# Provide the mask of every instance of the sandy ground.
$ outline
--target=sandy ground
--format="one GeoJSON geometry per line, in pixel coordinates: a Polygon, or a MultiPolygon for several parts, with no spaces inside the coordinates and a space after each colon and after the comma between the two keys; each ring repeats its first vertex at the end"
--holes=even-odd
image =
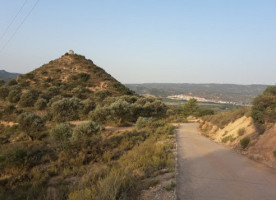
{"type": "Polygon", "coordinates": [[[188,123],[180,126],[180,127],[177,131],[177,160],[178,167],[176,181],[177,184],[176,189],[177,199],[182,200],[261,200],[276,200],[276,174],[270,169],[261,164],[259,164],[231,150],[220,144],[218,144],[205,137],[200,135],[197,123],[188,123]]]}

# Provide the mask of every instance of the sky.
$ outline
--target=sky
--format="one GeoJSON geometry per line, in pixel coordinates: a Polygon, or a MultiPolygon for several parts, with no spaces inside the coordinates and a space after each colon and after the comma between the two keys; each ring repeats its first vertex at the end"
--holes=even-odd
{"type": "Polygon", "coordinates": [[[0,0],[0,68],[12,72],[27,73],[54,59],[58,58],[70,49],[92,60],[97,65],[104,69],[122,83],[224,83],[247,84],[276,84],[276,1],[270,0],[135,0],[37,0],[19,0],[0,0]]]}

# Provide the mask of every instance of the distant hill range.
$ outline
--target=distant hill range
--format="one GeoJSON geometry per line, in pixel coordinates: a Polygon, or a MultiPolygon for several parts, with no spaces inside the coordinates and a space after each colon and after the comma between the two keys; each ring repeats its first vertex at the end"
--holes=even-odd
{"type": "Polygon", "coordinates": [[[0,70],[0,80],[4,80],[6,82],[18,76],[19,75],[21,74],[17,73],[11,73],[4,70],[0,70]]]}
{"type": "Polygon", "coordinates": [[[220,101],[233,102],[240,104],[251,104],[253,98],[262,93],[266,89],[268,85],[248,85],[226,84],[200,84],[178,83],[146,83],[144,84],[124,84],[129,88],[135,92],[142,95],[153,95],[153,96],[165,98],[169,96],[182,94],[192,96],[199,97],[216,101],[220,101]]]}

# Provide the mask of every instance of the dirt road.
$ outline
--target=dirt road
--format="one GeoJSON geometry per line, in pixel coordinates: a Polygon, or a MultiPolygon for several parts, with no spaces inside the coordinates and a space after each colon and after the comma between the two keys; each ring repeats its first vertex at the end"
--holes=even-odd
{"type": "Polygon", "coordinates": [[[197,129],[198,125],[197,123],[188,123],[180,126],[177,132],[177,163],[178,167],[177,176],[177,186],[176,190],[178,200],[276,200],[276,173],[257,163],[235,152],[200,135],[197,129]]]}

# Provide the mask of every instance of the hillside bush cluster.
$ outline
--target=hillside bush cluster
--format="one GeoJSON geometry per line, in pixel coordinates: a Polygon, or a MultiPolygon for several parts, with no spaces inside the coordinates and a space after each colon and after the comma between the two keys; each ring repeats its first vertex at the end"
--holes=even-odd
{"type": "Polygon", "coordinates": [[[276,122],[276,86],[273,86],[269,87],[264,91],[262,95],[260,95],[254,99],[252,108],[251,117],[253,118],[254,124],[259,133],[263,133],[265,131],[266,127],[270,125],[271,124],[276,122]]]}

